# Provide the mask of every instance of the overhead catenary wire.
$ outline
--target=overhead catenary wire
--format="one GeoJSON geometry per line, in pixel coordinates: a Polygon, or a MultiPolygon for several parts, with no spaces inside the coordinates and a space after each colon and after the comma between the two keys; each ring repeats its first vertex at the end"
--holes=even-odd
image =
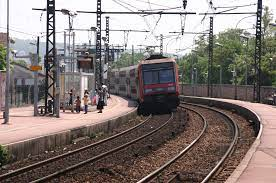
{"type": "MultiPolygon", "coordinates": [[[[171,8],[171,7],[163,5],[162,5],[155,3],[150,3],[153,5],[161,7],[170,8],[171,8]]],[[[149,3],[147,1],[139,0],[134,0],[138,2],[149,3]]]]}
{"type": "MultiPolygon", "coordinates": [[[[132,12],[134,12],[134,11],[126,6],[127,5],[133,7],[133,8],[137,9],[137,8],[133,6],[128,3],[126,3],[120,0],[116,1],[118,0],[113,0],[114,2],[127,9],[132,12]],[[126,4],[126,5],[122,5],[125,4],[126,4]],[[119,1],[121,2],[118,2],[119,1]]],[[[140,15],[144,20],[144,21],[149,29],[151,30],[150,34],[152,34],[152,30],[153,30],[147,20],[144,16],[140,15]]],[[[147,35],[145,38],[145,41],[148,37],[147,35]]]]}
{"type": "Polygon", "coordinates": [[[228,6],[218,6],[213,8],[218,9],[223,8],[221,9],[226,8],[234,8],[247,7],[257,5],[256,3],[252,3],[250,4],[242,5],[228,6]]]}
{"type": "MultiPolygon", "coordinates": [[[[38,35],[39,34],[34,34],[21,31],[9,28],[10,31],[22,34],[26,35],[33,36],[37,37],[38,35]]],[[[7,30],[7,28],[5,27],[0,27],[2,29],[7,30]]]]}

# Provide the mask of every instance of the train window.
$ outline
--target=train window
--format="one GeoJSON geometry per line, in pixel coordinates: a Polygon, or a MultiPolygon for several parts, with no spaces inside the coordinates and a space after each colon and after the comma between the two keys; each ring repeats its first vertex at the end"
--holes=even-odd
{"type": "Polygon", "coordinates": [[[161,70],[159,71],[159,75],[160,83],[169,83],[174,82],[174,74],[172,69],[167,69],[169,70],[161,70]]]}
{"type": "Polygon", "coordinates": [[[155,84],[159,83],[158,72],[159,71],[144,71],[143,74],[144,84],[155,84]]]}
{"type": "Polygon", "coordinates": [[[172,69],[161,69],[163,70],[145,71],[143,73],[144,84],[153,84],[164,83],[168,83],[175,82],[174,77],[174,73],[172,69]]]}
{"type": "Polygon", "coordinates": [[[142,65],[142,70],[144,71],[158,69],[164,69],[173,68],[173,63],[171,62],[166,62],[166,63],[150,64],[148,64],[142,65]]]}

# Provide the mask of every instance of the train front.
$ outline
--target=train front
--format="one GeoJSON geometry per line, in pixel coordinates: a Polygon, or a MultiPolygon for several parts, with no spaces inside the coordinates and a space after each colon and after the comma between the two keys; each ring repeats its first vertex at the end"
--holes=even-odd
{"type": "Polygon", "coordinates": [[[139,91],[140,89],[140,99],[139,97],[140,104],[140,109],[148,110],[155,109],[160,109],[160,108],[169,110],[174,109],[179,105],[179,91],[178,74],[178,70],[177,65],[174,59],[170,58],[166,58],[162,57],[161,59],[152,59],[146,60],[141,62],[138,68],[140,84],[139,91]]]}

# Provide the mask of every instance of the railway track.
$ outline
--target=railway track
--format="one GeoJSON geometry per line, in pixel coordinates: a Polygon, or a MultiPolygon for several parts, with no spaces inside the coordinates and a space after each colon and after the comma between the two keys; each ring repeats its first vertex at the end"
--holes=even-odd
{"type": "Polygon", "coordinates": [[[165,162],[170,157],[175,154],[174,152],[185,147],[189,143],[194,140],[197,135],[198,129],[202,129],[203,124],[199,123],[191,124],[191,121],[196,120],[194,121],[202,120],[197,116],[191,114],[187,118],[187,112],[181,111],[177,111],[173,120],[164,128],[147,139],[142,141],[130,148],[125,149],[119,153],[113,155],[109,157],[104,160],[99,161],[91,166],[87,166],[83,168],[70,173],[64,177],[59,178],[56,182],[83,182],[93,180],[93,182],[110,182],[114,183],[119,182],[136,182],[142,177],[156,168],[157,168],[156,163],[161,162],[165,162]],[[178,141],[178,147],[171,147],[171,141],[178,141]],[[183,121],[179,120],[184,118],[188,119],[189,118],[189,122],[186,122],[184,127],[183,121]],[[159,155],[158,150],[164,148],[168,149],[162,151],[159,155]]]}
{"type": "MultiPolygon", "coordinates": [[[[231,142],[226,143],[228,147],[222,149],[225,149],[221,155],[216,154],[216,156],[210,156],[210,150],[214,152],[212,148],[219,149],[216,145],[209,149],[204,142],[206,142],[202,136],[203,136],[203,132],[207,132],[204,135],[208,138],[208,133],[213,132],[209,130],[203,129],[200,135],[188,146],[182,151],[157,169],[142,179],[138,181],[139,183],[150,182],[169,182],[167,183],[176,182],[208,182],[212,177],[219,169],[223,164],[223,163],[232,151],[236,144],[238,139],[238,128],[235,122],[227,115],[215,109],[205,106],[193,104],[189,104],[185,103],[185,104],[193,107],[186,109],[192,110],[197,113],[204,119],[203,115],[207,116],[205,111],[204,115],[202,111],[197,109],[203,108],[214,113],[216,113],[222,116],[223,122],[227,123],[227,126],[230,130],[231,138],[231,142]],[[221,159],[215,158],[217,155],[221,159]],[[205,162],[210,158],[210,162],[205,162]],[[196,157],[192,156],[196,153],[196,157]],[[189,166],[189,168],[185,168],[185,166],[189,166]],[[188,152],[189,148],[191,150],[188,152]],[[202,158],[199,157],[202,156],[202,158]]],[[[213,122],[207,117],[207,121],[205,121],[206,127],[208,122],[208,128],[216,128],[217,123],[216,125],[211,123],[213,122]]],[[[221,145],[221,142],[211,142],[219,145],[221,145]]],[[[216,129],[220,132],[221,127],[216,129]]],[[[212,146],[211,144],[208,146],[212,146]]]]}
{"type": "Polygon", "coordinates": [[[178,110],[173,117],[168,115],[156,116],[147,119],[138,127],[134,127],[131,133],[127,133],[121,137],[115,138],[113,140],[120,138],[120,145],[117,140],[111,144],[111,142],[103,143],[101,147],[105,149],[101,154],[97,148],[87,152],[92,153],[90,157],[84,154],[85,159],[81,162],[76,162],[76,157],[69,156],[65,161],[70,160],[74,163],[66,168],[57,167],[58,171],[54,171],[46,176],[39,174],[39,178],[33,179],[28,175],[36,174],[34,170],[27,173],[23,171],[23,175],[16,176],[10,179],[7,179],[3,182],[12,182],[17,179],[28,180],[23,182],[41,182],[45,181],[56,182],[83,182],[89,180],[93,180],[93,182],[160,182],[215,182],[219,181],[223,182],[238,163],[236,159],[227,167],[221,168],[227,157],[232,151],[237,141],[238,129],[229,116],[233,117],[232,112],[226,111],[221,112],[215,109],[204,106],[182,103],[181,105],[182,111],[178,110]],[[137,132],[139,128],[142,132],[137,132]],[[133,136],[131,141],[129,136],[133,136]],[[111,152],[106,152],[109,148],[111,152]],[[165,118],[169,119],[164,122],[165,118]],[[176,144],[173,142],[180,141],[176,144]],[[220,174],[221,170],[223,175],[220,174]],[[185,127],[183,127],[185,121],[185,127]]]}
{"type": "Polygon", "coordinates": [[[158,123],[159,120],[154,119],[152,116],[148,117],[145,121],[138,125],[132,128],[113,136],[95,143],[55,157],[13,171],[2,175],[0,177],[1,182],[13,182],[16,180],[20,180],[23,182],[40,182],[49,180],[85,165],[99,160],[107,156],[131,145],[155,133],[167,124],[169,123],[173,116],[173,114],[164,122],[158,123]]]}

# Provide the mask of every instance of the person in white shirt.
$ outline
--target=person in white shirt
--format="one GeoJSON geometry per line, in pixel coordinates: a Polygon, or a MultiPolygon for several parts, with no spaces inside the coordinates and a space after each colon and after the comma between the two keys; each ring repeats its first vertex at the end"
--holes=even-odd
{"type": "Polygon", "coordinates": [[[102,84],[102,88],[101,86],[104,96],[104,105],[107,106],[107,97],[108,89],[106,85],[105,86],[103,82],[102,84]]]}

